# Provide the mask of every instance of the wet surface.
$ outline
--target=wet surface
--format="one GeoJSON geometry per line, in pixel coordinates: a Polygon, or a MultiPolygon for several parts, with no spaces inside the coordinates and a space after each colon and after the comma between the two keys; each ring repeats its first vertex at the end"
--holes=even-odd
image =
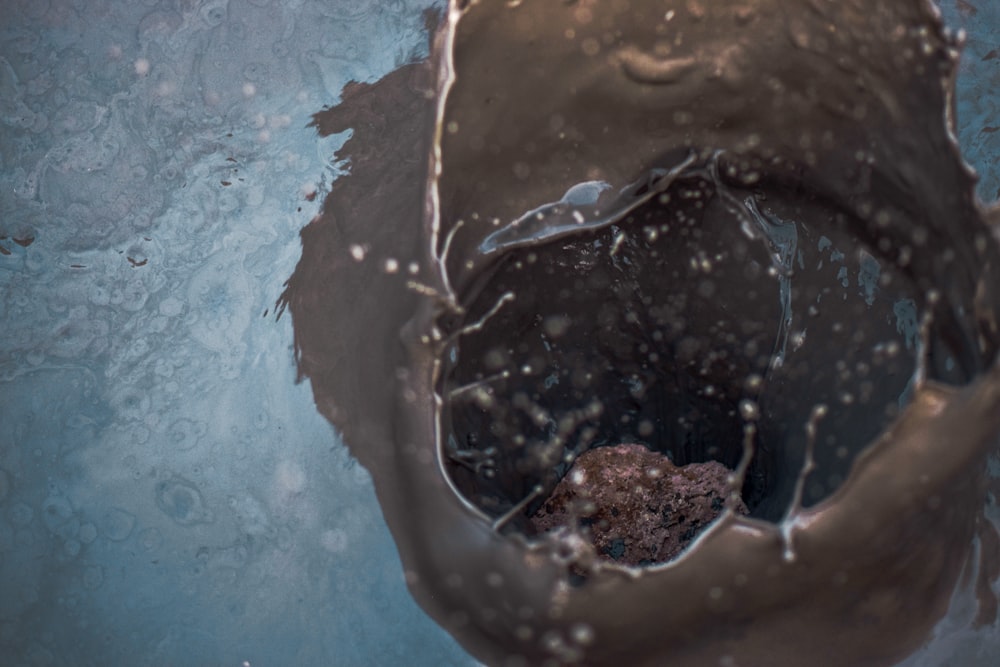
{"type": "Polygon", "coordinates": [[[365,472],[349,456],[313,405],[308,386],[296,386],[290,321],[273,317],[273,304],[300,253],[298,232],[318,210],[330,183],[343,169],[333,155],[346,136],[317,139],[311,115],[336,100],[350,79],[373,80],[426,49],[421,2],[206,1],[44,2],[4,2],[0,30],[0,665],[33,665],[470,665],[474,662],[416,606],[407,592],[395,550],[365,472]]]}

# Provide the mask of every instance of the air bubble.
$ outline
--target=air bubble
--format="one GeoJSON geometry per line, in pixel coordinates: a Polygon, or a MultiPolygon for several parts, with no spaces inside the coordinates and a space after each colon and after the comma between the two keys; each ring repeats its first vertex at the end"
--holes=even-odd
{"type": "Polygon", "coordinates": [[[561,315],[554,315],[545,318],[543,325],[545,331],[548,336],[552,338],[558,338],[565,335],[571,325],[571,318],[561,315]]]}
{"type": "Polygon", "coordinates": [[[211,523],[214,519],[212,513],[206,508],[200,491],[192,484],[178,477],[174,477],[159,483],[156,488],[156,503],[162,512],[177,523],[184,526],[202,523],[211,523]]]}
{"type": "Polygon", "coordinates": [[[90,544],[96,539],[98,532],[96,526],[91,523],[85,523],[80,528],[77,534],[78,539],[84,544],[90,544]]]}
{"type": "Polygon", "coordinates": [[[201,13],[202,18],[208,26],[213,28],[222,24],[226,17],[226,0],[220,0],[216,2],[211,2],[202,8],[201,13]]]}
{"type": "Polygon", "coordinates": [[[743,399],[739,405],[740,415],[744,421],[757,421],[760,417],[760,411],[757,403],[748,399],[743,399]]]}
{"type": "Polygon", "coordinates": [[[68,500],[61,496],[51,496],[42,503],[41,509],[43,521],[51,532],[57,532],[58,528],[68,521],[73,515],[73,510],[68,500]]]}
{"type": "Polygon", "coordinates": [[[124,510],[117,508],[111,508],[104,512],[99,521],[103,532],[108,539],[116,542],[125,540],[131,535],[135,522],[135,516],[124,510]]]}
{"type": "Polygon", "coordinates": [[[204,427],[198,425],[185,417],[174,422],[168,430],[168,439],[173,450],[178,451],[187,451],[192,449],[199,443],[201,434],[204,430],[204,427]]]}
{"type": "Polygon", "coordinates": [[[595,636],[594,629],[589,625],[585,623],[577,623],[570,629],[570,635],[574,642],[586,646],[593,643],[595,636]]]}
{"type": "Polygon", "coordinates": [[[63,547],[63,553],[70,558],[77,556],[81,550],[81,543],[75,539],[69,539],[64,542],[63,547]]]}

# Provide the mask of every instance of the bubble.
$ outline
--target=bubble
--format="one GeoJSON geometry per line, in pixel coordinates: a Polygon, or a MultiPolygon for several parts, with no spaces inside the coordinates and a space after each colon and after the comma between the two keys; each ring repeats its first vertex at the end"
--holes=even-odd
{"type": "Polygon", "coordinates": [[[176,451],[187,451],[192,449],[199,443],[204,427],[201,426],[188,419],[183,418],[174,422],[170,427],[168,431],[168,438],[171,448],[176,451]]]}
{"type": "Polygon", "coordinates": [[[746,421],[757,421],[760,417],[760,409],[755,402],[748,399],[743,399],[740,403],[740,416],[746,421]]]}
{"type": "Polygon", "coordinates": [[[577,623],[570,629],[570,635],[575,642],[584,646],[589,645],[593,642],[595,633],[592,627],[585,623],[577,623]]]}
{"type": "Polygon", "coordinates": [[[156,502],[161,511],[180,525],[189,525],[212,522],[214,518],[211,512],[205,507],[201,493],[193,484],[179,477],[174,477],[156,484],[156,502]]]}
{"type": "Polygon", "coordinates": [[[553,338],[558,338],[564,335],[572,324],[571,320],[568,316],[560,315],[554,315],[545,318],[543,326],[547,335],[553,338]]]}
{"type": "Polygon", "coordinates": [[[110,508],[103,513],[99,522],[104,535],[110,540],[115,542],[122,541],[128,538],[132,531],[135,523],[135,516],[124,510],[117,508],[110,508]]]}
{"type": "Polygon", "coordinates": [[[600,43],[597,39],[591,38],[585,38],[581,44],[581,49],[586,56],[595,56],[599,54],[601,49],[600,43]]]}
{"type": "Polygon", "coordinates": [[[226,8],[227,0],[215,0],[217,1],[207,3],[202,8],[200,13],[202,18],[207,25],[214,28],[222,24],[226,18],[226,8]]]}
{"type": "Polygon", "coordinates": [[[69,502],[65,497],[59,496],[51,496],[42,503],[41,511],[43,520],[48,529],[52,532],[56,532],[58,528],[68,521],[73,515],[73,510],[69,502]]]}
{"type": "Polygon", "coordinates": [[[77,536],[80,541],[84,544],[89,544],[95,540],[98,532],[96,526],[91,523],[84,523],[79,529],[77,536]]]}
{"type": "Polygon", "coordinates": [[[63,545],[63,553],[67,556],[72,558],[78,555],[82,547],[80,542],[75,539],[67,539],[63,545]]]}
{"type": "Polygon", "coordinates": [[[144,390],[137,387],[126,387],[118,395],[114,397],[112,404],[117,411],[119,420],[123,421],[127,421],[131,420],[140,421],[145,419],[149,411],[151,404],[151,400],[144,390]]]}

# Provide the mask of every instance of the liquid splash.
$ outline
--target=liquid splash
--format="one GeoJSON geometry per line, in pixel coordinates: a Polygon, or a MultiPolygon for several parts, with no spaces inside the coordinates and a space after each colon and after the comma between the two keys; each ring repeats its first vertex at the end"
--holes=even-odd
{"type": "Polygon", "coordinates": [[[342,106],[316,116],[323,134],[364,125],[374,114],[386,136],[351,139],[352,173],[335,184],[321,216],[303,232],[303,257],[284,298],[294,318],[300,372],[310,378],[318,404],[372,475],[414,596],[467,650],[490,664],[893,665],[918,649],[974,579],[980,627],[996,627],[996,529],[989,517],[989,468],[1000,430],[996,271],[1000,257],[947,121],[958,46],[926,2],[774,2],[753,3],[453,3],[428,62],[401,68],[374,86],[349,85],[342,106]],[[751,507],[749,519],[727,512],[675,561],[641,568],[587,559],[579,539],[541,540],[524,524],[577,454],[629,436],[684,462],[713,459],[736,469],[734,488],[751,507]],[[902,303],[912,304],[920,344],[898,318],[902,303]]]}

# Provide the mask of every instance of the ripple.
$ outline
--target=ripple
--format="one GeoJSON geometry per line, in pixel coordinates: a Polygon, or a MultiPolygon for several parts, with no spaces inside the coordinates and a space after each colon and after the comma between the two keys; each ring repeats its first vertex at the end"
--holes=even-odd
{"type": "Polygon", "coordinates": [[[156,487],[156,503],[160,510],[179,525],[186,526],[203,523],[211,523],[214,519],[212,513],[205,507],[202,495],[195,485],[179,477],[175,477],[158,483],[156,487]]]}
{"type": "Polygon", "coordinates": [[[68,500],[62,496],[50,496],[42,502],[41,512],[44,523],[51,532],[56,533],[60,527],[68,521],[74,514],[72,507],[68,500]]]}
{"type": "Polygon", "coordinates": [[[70,558],[74,558],[80,553],[82,546],[78,540],[74,539],[68,539],[63,544],[63,555],[70,558]]]}
{"type": "Polygon", "coordinates": [[[200,10],[200,15],[203,21],[209,26],[214,28],[220,25],[225,21],[227,14],[227,8],[228,0],[215,0],[206,3],[200,10]]]}
{"type": "Polygon", "coordinates": [[[151,405],[151,399],[145,389],[132,385],[125,385],[112,400],[112,406],[115,410],[119,421],[144,421],[149,413],[151,405]]]}
{"type": "Polygon", "coordinates": [[[174,422],[170,427],[167,434],[170,445],[173,450],[180,451],[187,451],[196,447],[205,431],[204,425],[196,423],[189,419],[183,418],[174,422]]]}
{"type": "Polygon", "coordinates": [[[131,534],[136,520],[135,516],[128,512],[119,508],[110,508],[103,513],[100,519],[101,528],[104,534],[109,540],[117,542],[126,540],[131,534]]]}
{"type": "Polygon", "coordinates": [[[77,536],[83,544],[90,544],[96,539],[98,532],[96,526],[91,523],[84,523],[79,530],[77,536]]]}

